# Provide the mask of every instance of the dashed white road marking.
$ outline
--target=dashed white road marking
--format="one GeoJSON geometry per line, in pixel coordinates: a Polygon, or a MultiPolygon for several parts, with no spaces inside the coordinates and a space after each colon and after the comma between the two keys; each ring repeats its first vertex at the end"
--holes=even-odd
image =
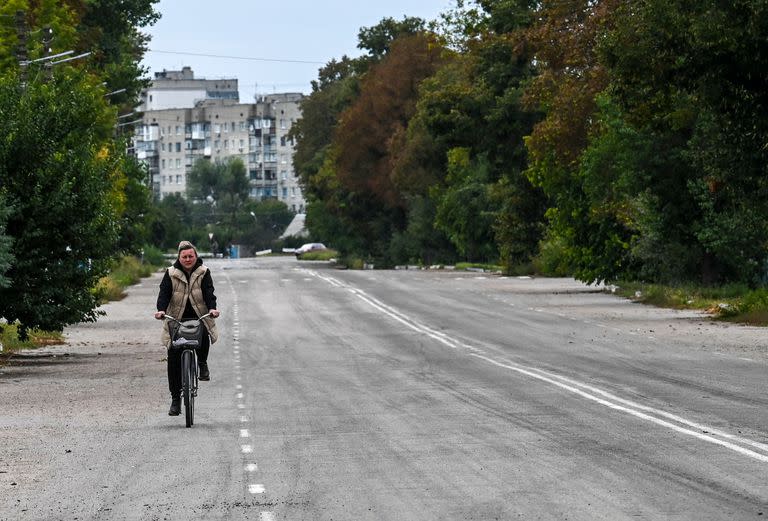
{"type": "Polygon", "coordinates": [[[245,454],[251,453],[253,452],[253,448],[252,445],[247,444],[245,445],[241,445],[241,452],[245,454]]]}
{"type": "Polygon", "coordinates": [[[275,515],[271,512],[261,512],[259,515],[259,521],[275,521],[275,515]]]}
{"type": "Polygon", "coordinates": [[[248,489],[251,494],[262,494],[266,491],[264,485],[260,484],[249,484],[248,489]]]}
{"type": "Polygon", "coordinates": [[[259,469],[258,468],[257,464],[253,463],[250,463],[245,466],[246,473],[247,472],[252,473],[257,471],[259,469]]]}
{"type": "Polygon", "coordinates": [[[248,429],[240,429],[240,437],[243,438],[249,438],[250,436],[248,429]]]}

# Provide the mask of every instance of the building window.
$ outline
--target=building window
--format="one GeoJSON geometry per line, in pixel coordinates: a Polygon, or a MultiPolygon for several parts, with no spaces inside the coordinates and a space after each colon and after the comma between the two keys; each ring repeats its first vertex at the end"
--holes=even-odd
{"type": "Polygon", "coordinates": [[[285,187],[283,187],[282,190],[282,197],[283,199],[287,199],[288,195],[288,189],[285,187]]]}
{"type": "Polygon", "coordinates": [[[176,135],[180,135],[181,133],[181,128],[178,124],[175,128],[176,132],[176,135]]]}
{"type": "Polygon", "coordinates": [[[167,160],[163,159],[161,161],[161,168],[164,169],[166,168],[166,161],[167,160]]]}
{"type": "Polygon", "coordinates": [[[181,168],[181,162],[180,158],[177,158],[176,161],[176,168],[179,169],[181,168]]]}
{"type": "Polygon", "coordinates": [[[176,176],[176,184],[181,184],[181,176],[182,175],[178,174],[176,176]]]}
{"type": "Polygon", "coordinates": [[[177,142],[175,147],[176,151],[177,152],[181,152],[181,143],[179,142],[177,142]]]}

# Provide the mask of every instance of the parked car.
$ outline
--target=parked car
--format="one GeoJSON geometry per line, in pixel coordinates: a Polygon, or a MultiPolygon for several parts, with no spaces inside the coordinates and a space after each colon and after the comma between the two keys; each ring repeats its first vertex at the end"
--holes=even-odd
{"type": "Polygon", "coordinates": [[[295,254],[298,260],[302,254],[314,251],[327,250],[326,246],[322,243],[306,243],[300,247],[295,250],[295,254]]]}

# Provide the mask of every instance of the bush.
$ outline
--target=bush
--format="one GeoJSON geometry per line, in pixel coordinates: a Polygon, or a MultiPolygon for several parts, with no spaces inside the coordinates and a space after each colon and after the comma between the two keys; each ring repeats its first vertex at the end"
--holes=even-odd
{"type": "Polygon", "coordinates": [[[124,289],[140,281],[140,279],[148,276],[159,267],[164,265],[165,261],[160,250],[155,249],[149,253],[152,258],[159,259],[157,263],[152,263],[146,262],[146,255],[147,251],[145,248],[145,262],[133,256],[126,256],[121,258],[107,276],[101,278],[93,290],[95,294],[99,297],[101,304],[111,301],[120,300],[124,297],[124,289]]]}
{"type": "Polygon", "coordinates": [[[338,257],[338,252],[334,250],[329,249],[323,250],[312,251],[305,253],[301,254],[300,259],[303,260],[316,260],[327,261],[338,257]]]}
{"type": "Polygon", "coordinates": [[[471,268],[480,269],[490,272],[498,272],[502,271],[502,267],[494,264],[479,263],[459,262],[461,263],[456,263],[455,268],[457,270],[466,270],[471,268]]]}
{"type": "Polygon", "coordinates": [[[534,271],[544,276],[559,277],[570,276],[573,272],[572,268],[568,263],[565,243],[562,239],[555,237],[548,237],[540,242],[539,253],[532,261],[534,271]]]}
{"type": "Polygon", "coordinates": [[[146,245],[143,249],[143,262],[153,267],[158,267],[165,266],[167,263],[163,255],[163,251],[161,249],[151,245],[146,245]]]}
{"type": "Polygon", "coordinates": [[[111,301],[121,300],[125,295],[123,290],[124,286],[120,285],[117,280],[109,276],[100,279],[93,290],[95,294],[98,297],[101,304],[111,301]]]}

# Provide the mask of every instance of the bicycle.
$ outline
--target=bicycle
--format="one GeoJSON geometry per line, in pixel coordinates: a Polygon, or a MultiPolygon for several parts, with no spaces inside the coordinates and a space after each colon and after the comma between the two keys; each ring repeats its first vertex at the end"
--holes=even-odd
{"type": "Polygon", "coordinates": [[[194,403],[198,389],[198,373],[195,347],[199,346],[202,339],[203,328],[201,327],[202,319],[211,315],[206,314],[197,319],[191,319],[182,321],[166,314],[162,317],[169,322],[168,326],[171,339],[168,346],[168,350],[177,349],[182,349],[181,357],[182,397],[184,403],[186,427],[190,428],[194,422],[194,403]]]}

